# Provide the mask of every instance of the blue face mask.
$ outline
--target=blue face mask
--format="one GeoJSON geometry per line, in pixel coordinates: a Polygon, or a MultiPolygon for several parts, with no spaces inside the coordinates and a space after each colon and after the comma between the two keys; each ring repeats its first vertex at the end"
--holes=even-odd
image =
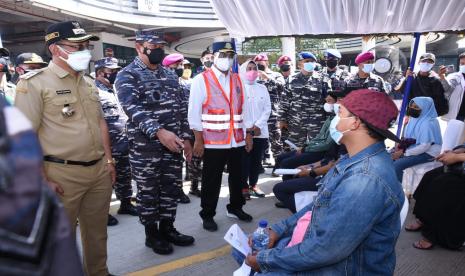
{"type": "Polygon", "coordinates": [[[366,73],[371,73],[374,69],[374,64],[365,64],[364,63],[363,68],[362,70],[366,73]]]}
{"type": "MultiPolygon", "coordinates": [[[[330,135],[333,140],[339,145],[341,144],[340,141],[342,138],[344,133],[351,131],[350,129],[347,130],[342,132],[338,130],[336,128],[340,120],[344,119],[353,118],[352,116],[350,117],[341,118],[337,112],[336,115],[332,120],[329,127],[330,135]]],[[[336,105],[334,107],[336,110],[336,105]]],[[[338,108],[339,110],[339,106],[338,104],[338,108]]]]}
{"type": "Polygon", "coordinates": [[[335,114],[339,114],[339,112],[340,104],[335,103],[333,106],[334,112],[335,114]]]}
{"type": "Polygon", "coordinates": [[[304,70],[308,72],[312,72],[314,70],[315,66],[315,62],[306,62],[308,63],[304,63],[304,70]]]}

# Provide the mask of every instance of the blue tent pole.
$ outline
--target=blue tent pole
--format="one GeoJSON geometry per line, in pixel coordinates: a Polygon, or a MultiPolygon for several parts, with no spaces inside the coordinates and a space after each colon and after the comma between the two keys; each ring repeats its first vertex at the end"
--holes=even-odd
{"type": "MultiPolygon", "coordinates": [[[[399,118],[397,133],[397,137],[401,138],[400,137],[401,133],[402,133],[403,121],[408,103],[409,103],[409,96],[411,88],[411,84],[413,80],[413,76],[409,76],[406,81],[406,83],[403,94],[403,99],[401,108],[399,118]]],[[[422,35],[419,33],[414,33],[415,43],[414,41],[414,46],[410,62],[410,70],[413,72],[415,64],[418,49],[420,37],[422,35]]]]}
{"type": "MultiPolygon", "coordinates": [[[[239,67],[238,63],[237,54],[235,58],[234,57],[233,67],[232,65],[232,70],[234,73],[238,73],[239,67]]],[[[233,50],[236,52],[237,52],[236,47],[235,39],[233,38],[231,38],[231,42],[233,50]]]]}

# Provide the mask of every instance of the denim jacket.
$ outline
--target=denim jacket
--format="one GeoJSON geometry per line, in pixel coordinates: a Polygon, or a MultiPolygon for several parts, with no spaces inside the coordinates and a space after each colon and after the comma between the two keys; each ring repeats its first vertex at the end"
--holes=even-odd
{"type": "Polygon", "coordinates": [[[308,211],[312,211],[311,223],[306,232],[302,243],[288,248],[282,246],[258,252],[257,261],[263,274],[283,275],[393,275],[396,260],[395,253],[395,246],[400,230],[400,211],[404,202],[404,195],[401,185],[397,180],[390,155],[386,152],[384,142],[371,145],[352,157],[345,155],[327,174],[321,181],[319,191],[312,204],[308,205],[299,212],[285,220],[272,226],[281,240],[291,236],[299,218],[308,211]]]}

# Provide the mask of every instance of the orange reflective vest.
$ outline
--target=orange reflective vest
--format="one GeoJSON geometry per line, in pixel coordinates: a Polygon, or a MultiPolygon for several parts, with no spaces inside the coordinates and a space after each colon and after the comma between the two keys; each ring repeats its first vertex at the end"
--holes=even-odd
{"type": "Polygon", "coordinates": [[[204,144],[213,145],[226,145],[231,143],[232,134],[237,144],[244,141],[244,136],[242,112],[242,108],[244,100],[244,95],[240,78],[236,73],[230,73],[230,84],[229,99],[227,97],[216,76],[212,70],[208,70],[202,73],[205,83],[207,95],[207,100],[203,103],[201,119],[202,123],[204,144]]]}

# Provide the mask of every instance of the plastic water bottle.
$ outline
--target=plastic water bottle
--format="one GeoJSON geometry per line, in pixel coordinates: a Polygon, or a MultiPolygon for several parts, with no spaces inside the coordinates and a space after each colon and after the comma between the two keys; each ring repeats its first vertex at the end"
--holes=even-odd
{"type": "Polygon", "coordinates": [[[254,253],[268,248],[269,240],[269,232],[267,228],[268,222],[265,220],[261,220],[259,223],[259,227],[257,228],[253,234],[252,239],[252,250],[254,253]]]}

